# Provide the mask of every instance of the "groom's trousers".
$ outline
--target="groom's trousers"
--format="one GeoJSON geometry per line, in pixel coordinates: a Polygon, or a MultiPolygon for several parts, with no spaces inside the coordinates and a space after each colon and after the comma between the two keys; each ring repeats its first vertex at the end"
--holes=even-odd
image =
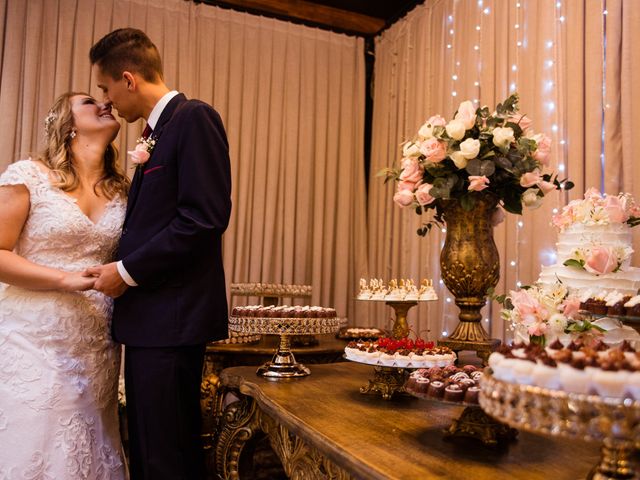
{"type": "Polygon", "coordinates": [[[125,377],[131,480],[197,480],[205,478],[201,433],[200,390],[205,344],[196,346],[151,348],[126,346],[125,351],[125,377]]]}

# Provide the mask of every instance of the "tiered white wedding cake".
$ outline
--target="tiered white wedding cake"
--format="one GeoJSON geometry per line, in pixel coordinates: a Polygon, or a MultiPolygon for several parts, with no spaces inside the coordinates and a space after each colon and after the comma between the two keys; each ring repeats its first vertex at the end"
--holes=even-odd
{"type": "Polygon", "coordinates": [[[604,297],[613,292],[626,296],[635,296],[640,288],[640,269],[629,265],[633,253],[631,227],[640,215],[640,209],[630,195],[602,196],[596,189],[588,189],[583,200],[574,200],[564,207],[562,212],[553,217],[553,223],[559,230],[557,246],[557,261],[554,265],[542,267],[538,283],[543,287],[549,287],[560,281],[572,291],[590,294],[594,297],[604,297]]]}

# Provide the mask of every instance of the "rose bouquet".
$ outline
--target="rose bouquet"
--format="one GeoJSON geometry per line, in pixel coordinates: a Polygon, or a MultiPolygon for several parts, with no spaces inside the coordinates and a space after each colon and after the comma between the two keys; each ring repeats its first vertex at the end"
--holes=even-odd
{"type": "Polygon", "coordinates": [[[420,215],[427,210],[434,210],[434,216],[418,230],[418,235],[426,235],[434,224],[442,225],[444,201],[452,199],[457,200],[465,210],[473,210],[479,192],[495,196],[499,205],[494,217],[497,224],[503,216],[502,208],[511,213],[521,214],[523,206],[534,208],[539,206],[544,196],[551,191],[562,188],[569,191],[574,184],[567,180],[559,180],[556,175],[542,172],[549,162],[551,140],[545,134],[535,134],[531,129],[532,120],[518,113],[518,95],[514,94],[497,106],[492,114],[486,106],[476,109],[471,101],[463,101],[450,122],[438,115],[430,117],[419,130],[417,136],[402,146],[403,156],[399,169],[386,169],[381,172],[389,180],[398,181],[394,202],[402,207],[411,207],[420,215]]]}

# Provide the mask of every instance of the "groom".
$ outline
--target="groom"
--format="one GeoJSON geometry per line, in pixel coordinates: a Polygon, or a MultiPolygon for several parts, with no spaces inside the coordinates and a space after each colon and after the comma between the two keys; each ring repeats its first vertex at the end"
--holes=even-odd
{"type": "Polygon", "coordinates": [[[145,142],[137,147],[151,155],[135,153],[138,164],[133,178],[116,262],[88,269],[88,274],[98,276],[95,288],[115,298],[112,326],[114,340],[125,345],[125,372],[132,480],[191,480],[204,478],[204,463],[200,440],[200,410],[199,397],[205,342],[227,337],[227,303],[221,252],[222,235],[229,223],[231,185],[227,138],[221,119],[212,107],[198,100],[187,100],[184,95],[168,89],[164,82],[160,56],[156,47],[143,31],[126,27],[109,33],[91,48],[90,57],[94,76],[107,104],[111,104],[128,123],[146,119],[145,142]]]}

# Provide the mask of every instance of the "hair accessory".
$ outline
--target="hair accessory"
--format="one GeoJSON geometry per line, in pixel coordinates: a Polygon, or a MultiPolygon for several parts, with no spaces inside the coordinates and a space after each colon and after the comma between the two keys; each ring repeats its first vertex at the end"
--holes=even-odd
{"type": "Polygon", "coordinates": [[[76,133],[75,131],[71,131],[70,135],[69,135],[71,139],[74,139],[76,137],[76,133]]]}
{"type": "Polygon", "coordinates": [[[57,118],[57,114],[53,111],[49,111],[44,121],[45,131],[46,136],[49,137],[51,133],[51,130],[53,123],[57,118]]]}

